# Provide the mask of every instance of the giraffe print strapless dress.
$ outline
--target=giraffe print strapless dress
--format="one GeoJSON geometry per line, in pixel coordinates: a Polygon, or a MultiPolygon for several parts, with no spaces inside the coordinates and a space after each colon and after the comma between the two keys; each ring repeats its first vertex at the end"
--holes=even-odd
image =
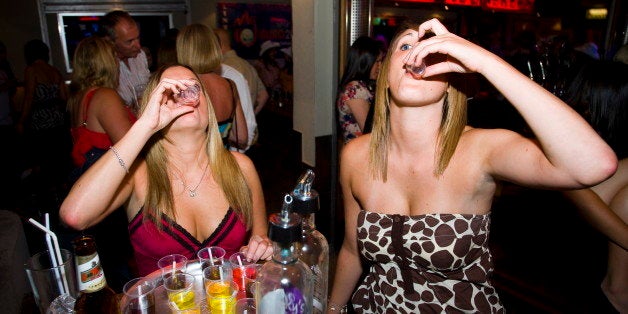
{"type": "Polygon", "coordinates": [[[379,214],[374,212],[361,211],[358,216],[357,238],[359,250],[368,272],[352,296],[352,302],[356,313],[503,313],[504,311],[496,291],[489,281],[493,271],[492,261],[488,246],[490,215],[444,214],[433,214],[410,216],[379,214]]]}

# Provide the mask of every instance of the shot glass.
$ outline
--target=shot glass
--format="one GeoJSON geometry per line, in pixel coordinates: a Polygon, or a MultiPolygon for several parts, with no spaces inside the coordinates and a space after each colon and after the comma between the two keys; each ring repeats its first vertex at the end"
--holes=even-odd
{"type": "Polygon", "coordinates": [[[130,280],[124,285],[123,292],[126,297],[126,304],[124,308],[124,314],[152,314],[156,313],[154,292],[155,286],[153,282],[141,277],[130,280]]]}
{"type": "Polygon", "coordinates": [[[194,84],[190,85],[185,89],[174,95],[174,99],[176,104],[181,106],[184,105],[191,106],[195,106],[198,102],[200,98],[201,88],[199,82],[194,82],[194,84]]]}
{"type": "Polygon", "coordinates": [[[234,312],[236,300],[236,296],[238,291],[237,286],[231,281],[216,281],[209,284],[206,289],[207,303],[210,313],[215,314],[230,314],[234,312]]]}
{"type": "Polygon", "coordinates": [[[242,252],[236,252],[229,257],[229,261],[233,268],[234,267],[240,266],[244,266],[254,263],[245,257],[247,256],[242,252]]]}
{"type": "Polygon", "coordinates": [[[251,291],[251,287],[254,283],[256,279],[259,269],[262,265],[254,264],[249,264],[247,265],[234,267],[232,272],[233,274],[233,280],[238,287],[238,291],[242,292],[243,297],[248,297],[252,299],[253,295],[251,291]]]}
{"type": "Polygon", "coordinates": [[[238,314],[256,314],[256,306],[255,299],[253,298],[243,298],[236,301],[236,306],[235,313],[238,314]]]}
{"type": "Polygon", "coordinates": [[[193,308],[197,307],[194,286],[194,276],[187,273],[176,273],[164,279],[164,287],[166,291],[169,303],[171,308],[181,311],[193,309],[193,308]]]}
{"type": "Polygon", "coordinates": [[[185,273],[187,268],[187,259],[185,256],[178,254],[170,254],[172,255],[167,255],[161,258],[158,262],[158,266],[161,270],[162,274],[162,279],[163,279],[177,273],[185,273]]]}
{"type": "Polygon", "coordinates": [[[233,280],[232,271],[231,267],[226,264],[219,265],[210,265],[203,270],[203,283],[206,290],[209,284],[214,282],[221,281],[227,282],[233,280]]]}
{"type": "Polygon", "coordinates": [[[223,248],[215,246],[210,246],[212,247],[207,247],[202,249],[197,252],[197,256],[201,264],[201,268],[204,269],[210,265],[221,265],[224,263],[224,259],[226,252],[223,248]]]}

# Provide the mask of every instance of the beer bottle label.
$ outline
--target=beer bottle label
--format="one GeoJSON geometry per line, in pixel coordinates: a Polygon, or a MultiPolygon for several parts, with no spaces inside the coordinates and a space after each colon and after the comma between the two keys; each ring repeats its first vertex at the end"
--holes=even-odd
{"type": "Polygon", "coordinates": [[[106,286],[106,281],[103,270],[100,263],[98,254],[97,253],[87,256],[77,256],[77,272],[79,275],[78,282],[79,290],[87,292],[94,292],[99,290],[106,286]]]}

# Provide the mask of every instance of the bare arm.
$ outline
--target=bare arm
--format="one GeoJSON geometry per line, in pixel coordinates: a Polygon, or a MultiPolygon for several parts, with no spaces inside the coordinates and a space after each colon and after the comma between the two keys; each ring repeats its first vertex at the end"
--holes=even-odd
{"type": "MultiPolygon", "coordinates": [[[[229,138],[230,142],[235,145],[239,148],[246,148],[248,143],[248,132],[246,119],[241,105],[240,101],[236,99],[234,120],[232,122],[232,127],[230,131],[229,138]]],[[[237,98],[237,93],[233,96],[237,98]]]]}
{"type": "MultiPolygon", "coordinates": [[[[333,284],[329,305],[342,306],[346,305],[349,301],[351,296],[362,273],[362,267],[357,246],[357,218],[358,214],[361,209],[358,203],[354,197],[351,188],[351,172],[356,171],[361,171],[350,165],[346,160],[351,157],[351,146],[346,146],[342,153],[341,160],[340,179],[343,192],[345,216],[345,234],[342,246],[338,256],[333,284]]],[[[327,313],[334,313],[332,310],[327,313]]]]}
{"type": "Polygon", "coordinates": [[[133,183],[138,173],[138,166],[135,161],[144,145],[153,134],[167,125],[175,118],[194,109],[188,106],[175,106],[170,99],[167,103],[163,102],[163,93],[167,90],[178,91],[178,88],[187,88],[180,82],[175,80],[163,79],[151,94],[148,106],[141,117],[115,146],[117,156],[111,149],[106,153],[79,178],[72,188],[61,206],[60,215],[63,221],[71,227],[81,230],[97,223],[128,200],[134,188],[133,183]],[[118,158],[124,162],[126,170],[122,165],[118,158]],[[126,168],[130,171],[127,175],[126,168]]]}
{"type": "Polygon", "coordinates": [[[582,189],[563,192],[573,203],[588,222],[597,230],[606,236],[611,240],[628,251],[628,225],[605,203],[602,200],[595,192],[590,189],[582,189]]]}
{"type": "Polygon", "coordinates": [[[535,134],[541,145],[537,145],[521,138],[511,136],[509,140],[502,139],[502,146],[492,145],[489,159],[488,172],[505,179],[538,186],[568,188],[582,188],[597,184],[613,174],[618,163],[612,150],[597,134],[581,116],[558,98],[519,72],[505,61],[486,50],[451,33],[437,20],[433,19],[422,24],[419,29],[419,36],[430,30],[434,32],[436,36],[420,41],[410,58],[416,57],[415,66],[428,54],[440,53],[447,56],[446,61],[436,63],[427,67],[425,71],[425,77],[452,72],[466,73],[477,72],[485,76],[507,99],[522,115],[535,134]],[[521,154],[525,154],[530,163],[515,162],[521,154]]]}
{"type": "Polygon", "coordinates": [[[24,85],[24,95],[21,113],[19,120],[17,124],[17,129],[20,134],[24,131],[24,126],[28,119],[31,113],[32,107],[33,97],[35,89],[36,83],[36,76],[32,67],[28,67],[25,72],[24,85]]]}
{"type": "Polygon", "coordinates": [[[350,109],[360,128],[360,130],[364,130],[366,120],[370,107],[369,103],[365,100],[360,98],[353,98],[355,99],[350,99],[345,102],[350,109]]]}
{"type": "MultiPolygon", "coordinates": [[[[108,135],[112,143],[117,143],[126,133],[131,127],[131,121],[129,120],[129,116],[122,99],[115,90],[107,88],[100,88],[96,93],[92,99],[92,103],[90,107],[94,112],[96,118],[103,131],[108,135]]],[[[91,122],[88,118],[88,124],[91,122]]]]}
{"type": "Polygon", "coordinates": [[[565,196],[570,199],[589,223],[596,229],[625,250],[628,250],[628,192],[628,159],[621,159],[618,170],[611,178],[596,186],[588,189],[569,191],[564,192],[565,196]]]}
{"type": "Polygon", "coordinates": [[[264,260],[268,260],[272,257],[273,249],[267,237],[268,229],[268,219],[265,207],[265,202],[260,180],[254,165],[250,159],[246,155],[236,152],[231,152],[236,158],[244,175],[248,185],[251,190],[252,200],[252,216],[253,222],[250,241],[243,250],[250,260],[256,261],[260,259],[264,260]]]}

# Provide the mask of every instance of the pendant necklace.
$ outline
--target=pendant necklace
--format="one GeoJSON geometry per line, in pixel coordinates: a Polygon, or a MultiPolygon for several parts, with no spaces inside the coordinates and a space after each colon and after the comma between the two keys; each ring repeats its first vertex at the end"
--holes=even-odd
{"type": "Polygon", "coordinates": [[[186,190],[187,190],[190,197],[195,197],[197,194],[197,192],[196,192],[203,180],[205,176],[206,172],[208,168],[209,163],[208,162],[199,181],[196,186],[192,189],[189,189],[183,180],[181,178],[180,180],[186,190]]]}

